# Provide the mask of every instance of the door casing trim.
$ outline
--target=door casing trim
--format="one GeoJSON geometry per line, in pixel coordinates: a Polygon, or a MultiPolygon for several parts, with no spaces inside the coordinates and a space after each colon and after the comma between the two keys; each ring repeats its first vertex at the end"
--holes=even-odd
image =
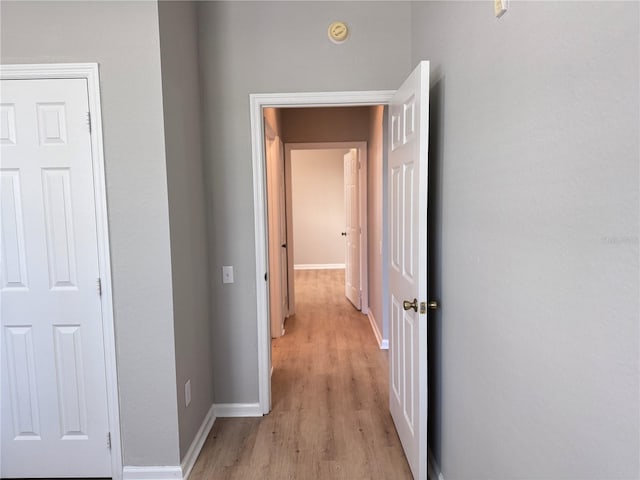
{"type": "Polygon", "coordinates": [[[101,298],[103,339],[105,351],[105,367],[109,426],[111,438],[111,467],[113,480],[121,480],[123,473],[116,355],[110,254],[106,191],[99,75],[98,63],[53,63],[49,64],[10,64],[0,65],[0,80],[59,79],[83,79],[87,80],[88,101],[91,124],[91,142],[97,234],[97,244],[102,293],[101,298]]]}
{"type": "Polygon", "coordinates": [[[264,146],[263,109],[269,107],[277,108],[288,107],[324,107],[386,105],[390,103],[395,90],[374,91],[273,93],[249,94],[250,112],[254,205],[254,220],[256,275],[256,304],[258,363],[258,385],[259,403],[262,414],[268,414],[271,406],[271,385],[270,374],[271,366],[268,291],[268,283],[265,279],[265,275],[268,270],[266,200],[266,180],[264,146]]]}

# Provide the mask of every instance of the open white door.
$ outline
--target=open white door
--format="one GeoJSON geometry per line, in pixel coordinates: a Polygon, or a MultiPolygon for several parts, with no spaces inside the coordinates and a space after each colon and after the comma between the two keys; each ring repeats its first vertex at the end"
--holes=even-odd
{"type": "Polygon", "coordinates": [[[269,268],[268,281],[269,287],[270,321],[271,338],[278,338],[283,334],[284,318],[287,311],[284,307],[284,299],[287,292],[283,291],[283,285],[282,276],[287,273],[282,271],[282,257],[286,255],[286,238],[283,242],[282,233],[283,214],[281,197],[284,192],[280,184],[284,175],[284,163],[279,154],[280,140],[271,127],[265,121],[265,145],[267,176],[267,197],[268,231],[269,243],[268,247],[269,257],[269,268]]]}
{"type": "Polygon", "coordinates": [[[111,477],[111,467],[104,339],[103,335],[96,213],[93,178],[87,83],[84,79],[3,80],[0,113],[0,217],[1,369],[1,477],[111,477]]]}
{"type": "Polygon", "coordinates": [[[278,162],[278,215],[279,231],[280,253],[280,268],[281,300],[283,321],[289,314],[290,307],[289,306],[288,249],[289,248],[287,236],[286,188],[285,175],[284,148],[282,140],[278,138],[275,157],[278,162]]]}
{"type": "Polygon", "coordinates": [[[429,62],[422,61],[393,97],[390,108],[389,195],[390,255],[389,272],[390,307],[390,411],[407,458],[415,479],[427,479],[427,321],[426,310],[427,276],[427,195],[429,62]]]}
{"type": "Polygon", "coordinates": [[[344,156],[344,187],[346,248],[345,257],[345,295],[359,311],[361,308],[360,259],[361,230],[360,226],[359,181],[359,172],[358,149],[351,149],[344,156]]]}

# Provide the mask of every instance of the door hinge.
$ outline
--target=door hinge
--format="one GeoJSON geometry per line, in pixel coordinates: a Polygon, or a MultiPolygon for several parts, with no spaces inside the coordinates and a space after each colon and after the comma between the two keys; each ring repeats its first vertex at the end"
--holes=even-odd
{"type": "Polygon", "coordinates": [[[111,435],[109,431],[107,434],[107,447],[110,451],[111,447],[111,435]]]}
{"type": "Polygon", "coordinates": [[[101,278],[97,278],[97,291],[100,297],[101,295],[102,297],[102,289],[101,282],[101,278]]]}
{"type": "Polygon", "coordinates": [[[90,112],[87,112],[87,122],[89,133],[93,132],[92,131],[92,125],[90,112]]]}

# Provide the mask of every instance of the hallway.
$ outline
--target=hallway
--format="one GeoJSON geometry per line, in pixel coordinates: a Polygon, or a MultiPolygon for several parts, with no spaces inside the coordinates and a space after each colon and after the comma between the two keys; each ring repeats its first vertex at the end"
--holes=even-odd
{"type": "Polygon", "coordinates": [[[233,479],[412,479],[411,474],[388,410],[388,380],[387,353],[378,349],[367,317],[354,309],[344,296],[344,270],[300,270],[295,272],[296,290],[296,315],[286,320],[286,335],[273,341],[272,412],[261,418],[217,418],[189,480],[233,479]]]}

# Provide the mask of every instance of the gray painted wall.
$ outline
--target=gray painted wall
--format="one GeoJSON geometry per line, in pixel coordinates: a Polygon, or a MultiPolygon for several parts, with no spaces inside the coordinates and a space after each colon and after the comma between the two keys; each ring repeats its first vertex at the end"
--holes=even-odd
{"type": "MultiPolygon", "coordinates": [[[[248,102],[249,92],[395,89],[421,58],[432,60],[431,112],[430,209],[435,234],[431,237],[432,295],[443,303],[439,314],[430,320],[430,346],[432,390],[432,447],[446,479],[538,477],[543,478],[638,478],[638,296],[639,12],[637,3],[513,3],[505,18],[495,20],[490,2],[346,3],[223,3],[198,5],[201,75],[204,105],[204,155],[209,211],[212,284],[214,396],[216,402],[257,402],[257,386],[253,221],[248,102]],[[326,25],[339,18],[352,26],[351,40],[340,47],[326,40],[326,25]],[[236,284],[221,286],[219,269],[222,264],[236,265],[236,284]]],[[[177,465],[179,458],[176,378],[188,376],[192,358],[174,361],[174,348],[182,352],[192,332],[174,340],[169,217],[182,200],[169,198],[184,188],[171,147],[165,153],[158,16],[155,3],[12,3],[1,3],[1,59],[3,63],[99,61],[100,65],[124,457],[125,465],[177,465]]],[[[193,418],[181,412],[180,445],[186,445],[193,418]]],[[[176,312],[185,313],[184,291],[175,288],[176,312]]],[[[189,176],[196,174],[195,149],[189,153],[189,176]]],[[[182,245],[186,238],[171,230],[171,241],[182,245]]],[[[200,226],[197,210],[189,221],[200,226]]]]}
{"type": "Polygon", "coordinates": [[[294,265],[323,264],[345,264],[345,239],[341,234],[345,229],[344,156],[348,149],[291,150],[292,200],[290,207],[293,219],[294,257],[294,265]]]}
{"type": "Polygon", "coordinates": [[[40,3],[3,1],[1,5],[1,62],[7,63],[98,62],[100,66],[104,141],[119,385],[122,438],[125,465],[175,465],[179,464],[174,351],[173,316],[169,224],[162,102],[157,4],[149,2],[44,2],[40,3]]]}
{"type": "Polygon", "coordinates": [[[417,2],[412,9],[412,62],[431,60],[431,84],[430,207],[437,228],[431,244],[436,274],[431,286],[442,307],[429,336],[434,378],[432,447],[445,479],[579,478],[584,479],[639,478],[639,383],[639,263],[639,3],[514,2],[501,20],[494,19],[491,2],[417,2]]]}
{"type": "Polygon", "coordinates": [[[216,403],[239,402],[253,403],[258,401],[257,380],[258,368],[256,330],[255,254],[253,219],[253,196],[249,112],[249,93],[303,91],[395,89],[410,71],[410,5],[403,2],[221,2],[198,4],[201,73],[204,110],[204,150],[210,197],[212,290],[213,314],[214,398],[216,403]],[[353,28],[350,40],[341,46],[330,43],[326,36],[327,26],[337,18],[345,21],[353,28]],[[235,284],[221,285],[221,265],[235,265],[235,284]]]}
{"type": "Polygon", "coordinates": [[[173,2],[163,1],[158,4],[162,69],[162,79],[171,247],[176,367],[177,401],[181,459],[185,455],[213,402],[213,384],[209,298],[210,293],[206,202],[201,145],[200,93],[198,74],[197,17],[195,4],[191,2],[173,2]],[[191,382],[191,404],[187,407],[185,403],[185,382],[191,382]]]}

